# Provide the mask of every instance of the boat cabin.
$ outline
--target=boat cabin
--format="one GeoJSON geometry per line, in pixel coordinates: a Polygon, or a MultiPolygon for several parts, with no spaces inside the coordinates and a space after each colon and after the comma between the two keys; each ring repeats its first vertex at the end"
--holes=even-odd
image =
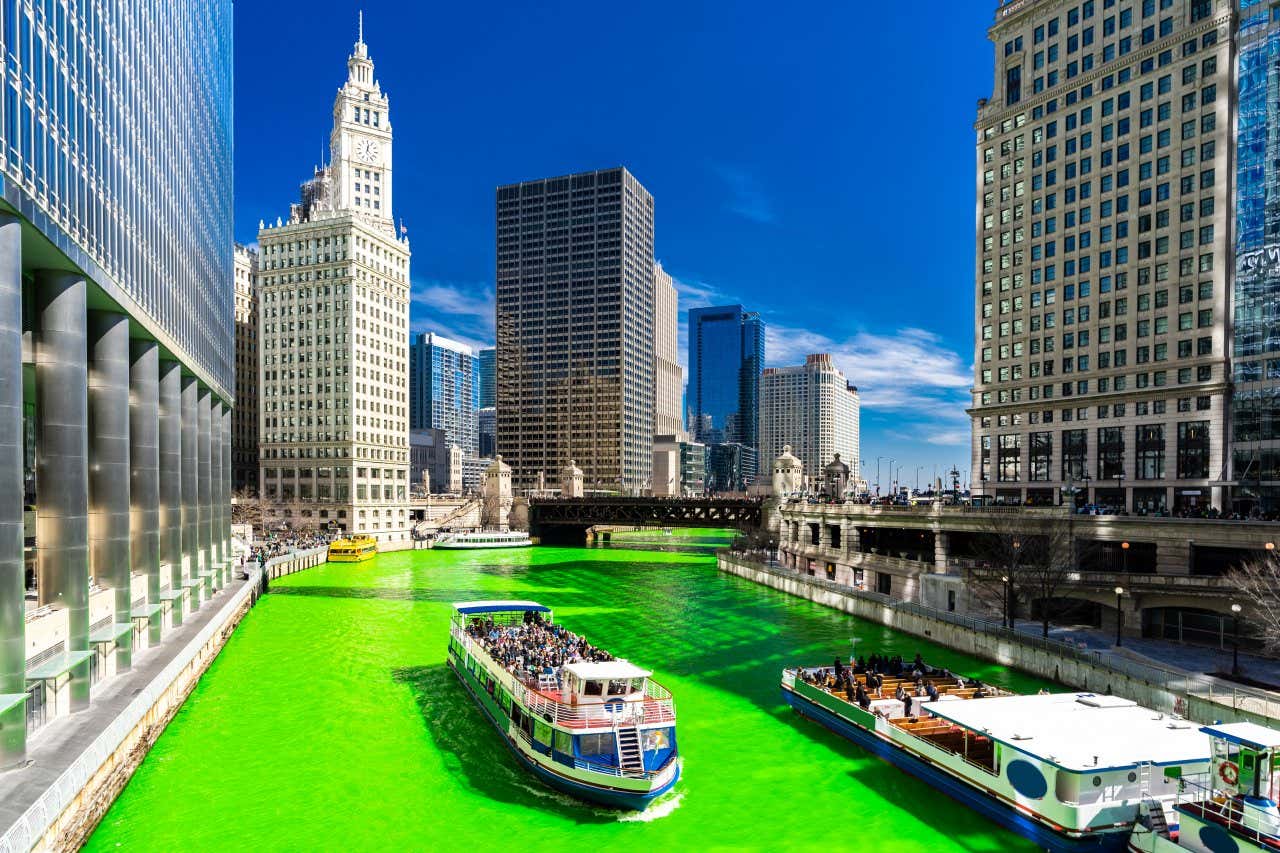
{"type": "Polygon", "coordinates": [[[565,664],[562,668],[562,691],[573,704],[607,704],[610,700],[633,701],[644,699],[647,679],[652,675],[651,671],[642,669],[624,660],[615,660],[602,662],[579,662],[565,664]]]}

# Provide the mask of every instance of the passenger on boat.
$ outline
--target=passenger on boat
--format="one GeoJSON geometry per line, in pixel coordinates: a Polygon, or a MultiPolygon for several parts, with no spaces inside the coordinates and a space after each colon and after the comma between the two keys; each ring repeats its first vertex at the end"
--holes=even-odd
{"type": "Polygon", "coordinates": [[[925,690],[930,702],[939,701],[939,692],[932,682],[927,682],[925,686],[925,690]]]}
{"type": "Polygon", "coordinates": [[[869,709],[871,704],[869,695],[863,686],[859,684],[856,689],[856,704],[865,711],[869,709]]]}

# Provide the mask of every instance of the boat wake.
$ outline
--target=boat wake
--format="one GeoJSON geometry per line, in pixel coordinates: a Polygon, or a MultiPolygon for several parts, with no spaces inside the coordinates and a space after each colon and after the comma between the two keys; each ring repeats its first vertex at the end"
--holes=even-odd
{"type": "Polygon", "coordinates": [[[626,814],[618,818],[618,822],[650,822],[664,818],[670,815],[679,807],[685,793],[681,791],[666,794],[654,801],[652,805],[642,812],[626,814]]]}

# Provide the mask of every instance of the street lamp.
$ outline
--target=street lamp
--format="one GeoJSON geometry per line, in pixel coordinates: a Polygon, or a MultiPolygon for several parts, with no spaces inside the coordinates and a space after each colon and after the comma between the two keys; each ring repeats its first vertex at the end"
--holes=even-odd
{"type": "Polygon", "coordinates": [[[1128,552],[1130,547],[1130,543],[1126,541],[1123,541],[1120,546],[1122,551],[1123,559],[1123,571],[1126,575],[1128,573],[1127,566],[1128,552]]]}
{"type": "Polygon", "coordinates": [[[1002,628],[1009,629],[1009,584],[1010,578],[1006,575],[1001,578],[1003,586],[1003,613],[1002,628]]]}
{"type": "Polygon", "coordinates": [[[1122,631],[1123,621],[1122,598],[1125,589],[1121,586],[1116,586],[1114,591],[1116,595],[1117,622],[1116,627],[1116,647],[1122,646],[1122,631]]]}
{"type": "Polygon", "coordinates": [[[1232,668],[1231,672],[1234,678],[1240,676],[1238,658],[1239,636],[1239,615],[1242,609],[1240,603],[1232,603],[1230,607],[1233,615],[1233,647],[1232,668]]]}

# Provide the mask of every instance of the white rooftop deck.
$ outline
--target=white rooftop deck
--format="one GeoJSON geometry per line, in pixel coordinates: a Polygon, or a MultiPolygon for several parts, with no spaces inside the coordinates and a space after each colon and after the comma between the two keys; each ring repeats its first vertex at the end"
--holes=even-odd
{"type": "Polygon", "coordinates": [[[997,697],[960,701],[927,703],[923,707],[928,713],[980,733],[1068,770],[1083,772],[1130,766],[1141,763],[1176,764],[1209,760],[1210,740],[1195,723],[1176,719],[1118,697],[1086,693],[1059,694],[997,697]]]}
{"type": "Polygon", "coordinates": [[[564,671],[584,680],[596,680],[642,678],[649,677],[652,673],[625,660],[614,660],[602,662],[585,662],[568,663],[563,666],[564,671]]]}

